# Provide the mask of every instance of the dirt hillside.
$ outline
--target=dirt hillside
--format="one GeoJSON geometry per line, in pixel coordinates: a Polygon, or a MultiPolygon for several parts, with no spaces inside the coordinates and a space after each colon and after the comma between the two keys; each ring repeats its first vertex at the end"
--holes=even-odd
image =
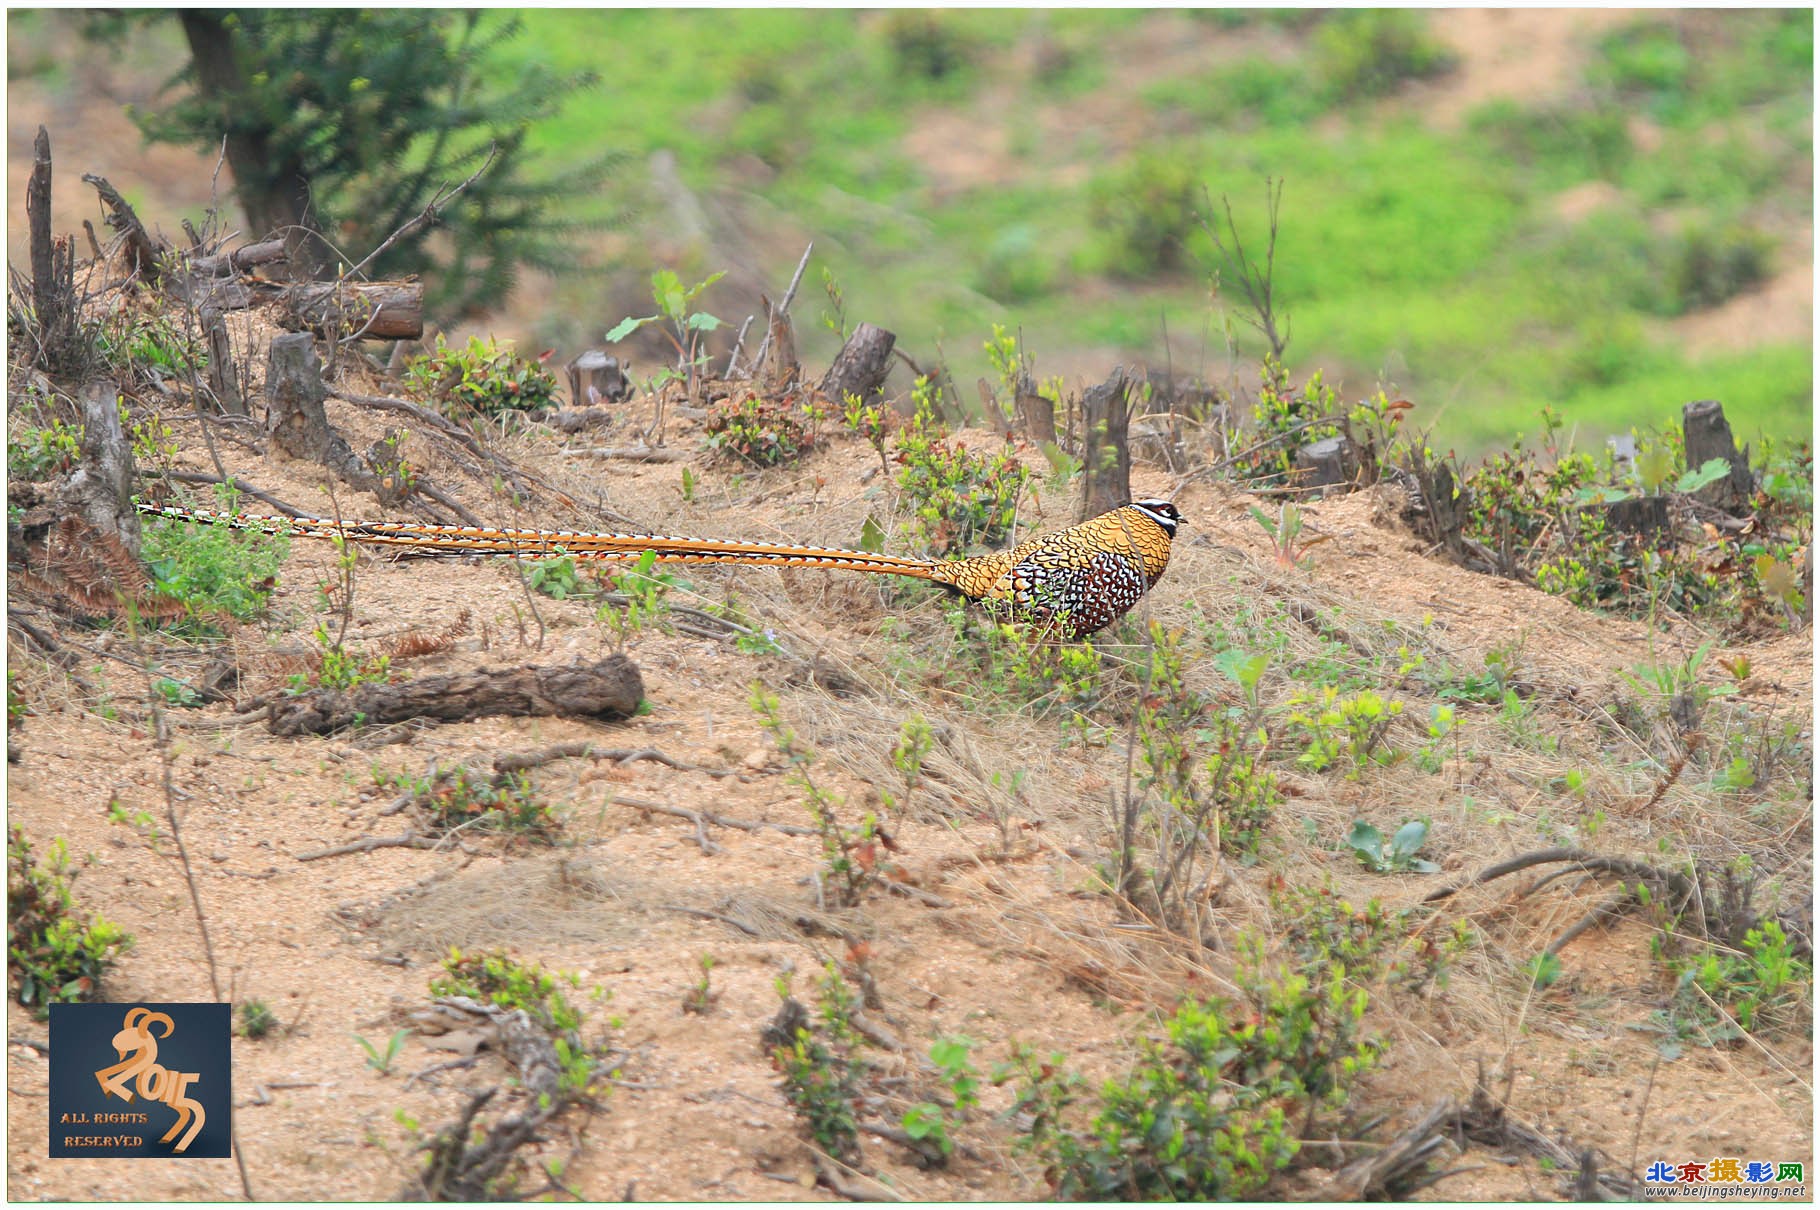
{"type": "MultiPolygon", "coordinates": [[[[1134,617],[1274,652],[1265,698],[1286,701],[1290,667],[1327,657],[1408,704],[1387,738],[1403,759],[1342,774],[1295,772],[1256,865],[1224,861],[1209,891],[1214,946],[1197,958],[1146,940],[1093,885],[1110,845],[1107,793],[1126,782],[1127,740],[1066,711],[1046,716],[944,674],[962,648],[941,604],[870,578],[791,570],[688,568],[674,606],[729,608],[775,643],[754,655],[708,630],[645,628],[626,647],[644,675],[649,713],[617,725],[548,717],[360,728],[325,737],[279,738],[234,703],[164,711],[174,730],[170,776],[220,977],[235,1001],[266,1000],[284,1028],[235,1047],[238,1139],[258,1198],[388,1198],[418,1163],[402,1115],[432,1130],[454,1119],[471,1084],[502,1078],[496,1056],[467,1068],[419,1032],[382,1076],[354,1040],[383,1044],[419,1008],[447,950],[505,950],[600,988],[624,1066],[600,1112],[553,1134],[537,1154],[567,1160],[562,1181],[589,1199],[827,1199],[759,1035],[779,1006],[774,981],[791,969],[801,998],[826,959],[875,981],[874,1020],[903,1044],[872,1057],[916,1088],[934,1038],[964,1034],[984,1072],[1024,1040],[1097,1078],[1127,1069],[1135,1044],[1184,993],[1230,993],[1232,939],[1273,929],[1272,879],[1409,909],[1437,886],[1436,876],[1366,873],[1340,843],[1353,821],[1432,820],[1427,852],[1452,881],[1510,855],[1567,843],[1644,861],[1749,854],[1791,904],[1811,881],[1811,792],[1795,778],[1721,798],[1707,773],[1666,780],[1647,741],[1611,724],[1637,665],[1687,657],[1705,637],[1697,626],[1613,619],[1430,559],[1398,518],[1403,493],[1388,487],[1307,507],[1317,544],[1305,568],[1277,564],[1241,493],[1138,465],[1133,490],[1173,497],[1187,518],[1167,575],[1134,617]],[[533,770],[535,788],[564,821],[554,843],[475,835],[433,850],[389,846],[320,857],[319,851],[407,830],[381,780],[576,742],[659,753],[677,763],[558,760],[533,770]],[[908,894],[875,889],[851,909],[829,905],[815,836],[703,824],[637,804],[803,827],[809,813],[747,698],[754,681],[780,696],[782,715],[817,754],[812,775],[850,811],[881,810],[908,894]],[[1433,702],[1400,665],[1482,670],[1489,652],[1514,671],[1524,709],[1461,702],[1455,745],[1431,774],[1413,764],[1433,702]],[[900,724],[920,713],[936,736],[922,787],[885,810],[900,724]],[[713,957],[711,1010],[683,1011],[704,956],[713,957]]],[[[1537,992],[1522,966],[1604,894],[1596,883],[1562,883],[1528,898],[1499,884],[1461,894],[1431,927],[1465,921],[1475,938],[1441,985],[1408,996],[1381,989],[1367,1023],[1389,1050],[1353,1097],[1361,1112],[1403,1122],[1446,1094],[1464,1099],[1482,1066],[1522,1122],[1617,1159],[1810,1153],[1810,1047],[1799,1035],[1763,1033],[1746,1045],[1694,1046],[1659,1064],[1665,979],[1640,916],[1586,931],[1562,950],[1563,978],[1537,992]]],[[[69,627],[60,633],[89,689],[15,647],[10,668],[30,709],[7,785],[10,819],[38,844],[60,835],[86,863],[76,893],[137,938],[104,987],[109,1000],[209,1000],[209,968],[168,833],[157,842],[110,818],[111,804],[169,833],[150,672],[190,682],[224,644],[69,627]]],[[[791,468],[753,471],[703,452],[699,419],[670,408],[668,440],[682,464],[586,460],[535,426],[495,447],[560,490],[514,510],[421,431],[405,439],[404,456],[484,521],[854,546],[869,513],[899,540],[907,514],[869,444],[826,423],[819,449],[791,468]]],[[[360,557],[346,645],[358,652],[472,619],[449,651],[394,663],[401,676],[596,660],[616,647],[591,602],[528,595],[510,565],[360,557]]],[[[240,1180],[231,1162],[47,1161],[42,1025],[9,1008],[9,1196],[20,1199],[237,1198],[240,1180]]],[[[240,702],[277,689],[342,615],[333,548],[296,539],[264,622],[235,630],[240,702]]],[[[891,1142],[867,1139],[864,1168],[919,1201],[1042,1197],[1042,1173],[993,1115],[1009,1106],[1010,1088],[987,1088],[955,1162],[924,1171],[891,1142]]],[[[1713,737],[1789,722],[1806,741],[1812,698],[1810,638],[1805,630],[1711,656],[1750,660],[1752,682],[1708,715],[1713,737]]],[[[275,496],[322,514],[412,519],[340,486],[331,505],[319,470],[230,441],[230,470],[275,496]]],[[[1427,1196],[1482,1199],[1558,1196],[1561,1177],[1532,1155],[1450,1178],[1427,1196]]],[[[1074,494],[1047,486],[1042,456],[1020,447],[1040,486],[1021,511],[1033,530],[1071,522],[1074,494]]],[[[642,399],[570,447],[626,445],[656,420],[642,399]]],[[[164,406],[182,469],[208,474],[206,449],[187,407],[164,406]]],[[[381,438],[388,417],[331,399],[328,414],[357,450],[381,438]]],[[[1314,1152],[1283,1192],[1317,1197],[1331,1175],[1314,1152]]],[[[1100,657],[1130,663],[1142,649],[1107,638],[1100,657]]],[[[1187,672],[1201,686],[1224,684],[1202,655],[1187,672]]],[[[348,390],[397,393],[362,368],[348,390]]],[[[992,433],[963,432],[956,440],[994,449],[992,433]]]]}

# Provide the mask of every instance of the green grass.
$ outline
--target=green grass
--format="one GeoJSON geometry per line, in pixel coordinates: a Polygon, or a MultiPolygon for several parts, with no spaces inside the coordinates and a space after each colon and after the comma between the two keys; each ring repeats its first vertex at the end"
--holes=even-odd
{"type": "MultiPolygon", "coordinates": [[[[1039,363],[1085,347],[1158,357],[1161,313],[1175,334],[1199,331],[1209,323],[1206,238],[1186,225],[1183,269],[1112,277],[1120,260],[1092,215],[1095,184],[1125,180],[1132,152],[1188,167],[1216,198],[1226,193],[1249,244],[1261,245],[1265,175],[1286,179],[1276,287],[1294,325],[1290,364],[1299,375],[1322,366],[1356,398],[1384,379],[1418,403],[1440,442],[1475,451],[1527,427],[1543,402],[1587,429],[1649,424],[1687,398],[1722,398],[1741,432],[1807,433],[1812,380],[1808,341],[1694,362],[1675,343],[1662,319],[1690,309],[1676,259],[1708,228],[1731,240],[1786,239],[1811,220],[1811,12],[1736,12],[1630,22],[1589,46],[1582,87],[1541,107],[1494,101],[1457,131],[1432,130],[1414,106],[1361,97],[1360,57],[1316,14],[1205,15],[995,10],[866,13],[775,10],[526,10],[527,33],[500,52],[502,72],[597,67],[599,45],[618,48],[600,86],[532,134],[535,146],[566,159],[612,146],[640,157],[669,148],[690,188],[742,209],[771,278],[787,277],[806,231],[817,240],[808,283],[829,267],[845,287],[848,316],[885,324],[925,362],[939,340],[960,383],[989,372],[979,347],[994,321],[1021,328],[1039,363]],[[916,162],[905,137],[938,108],[1006,130],[994,183],[936,191],[942,166],[916,162]],[[1197,44],[1136,79],[1117,66],[1138,54],[1149,21],[1197,44]],[[1596,179],[1619,190],[1612,204],[1571,228],[1553,209],[1559,191],[1596,179]],[[1298,40],[1304,54],[1273,59],[1221,40],[1265,32],[1298,40]],[[1634,141],[1639,122],[1651,123],[1661,144],[1645,152],[1634,141]],[[1146,139],[1134,149],[1121,133],[1135,118],[1146,139]]],[[[799,301],[797,334],[808,360],[834,353],[812,286],[799,301]]],[[[1405,37],[1401,22],[1345,26],[1354,38],[1405,37]]],[[[1216,338],[1207,366],[1189,366],[1217,376],[1226,362],[1216,338]]],[[[1410,51],[1405,71],[1433,70],[1423,51],[1410,51]]],[[[711,294],[703,303],[718,314],[739,304],[711,294]]],[[[1240,352],[1253,357],[1258,344],[1240,324],[1240,352]]]]}

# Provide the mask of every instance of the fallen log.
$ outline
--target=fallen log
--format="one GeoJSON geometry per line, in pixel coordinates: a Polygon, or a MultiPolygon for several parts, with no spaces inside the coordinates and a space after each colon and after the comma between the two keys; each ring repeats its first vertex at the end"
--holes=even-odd
{"type": "Polygon", "coordinates": [[[230,252],[192,258],[187,261],[187,269],[197,276],[224,277],[261,265],[283,260],[289,254],[284,240],[271,240],[242,246],[230,252]]]}
{"type": "Polygon", "coordinates": [[[275,735],[325,734],[359,723],[381,725],[423,718],[446,722],[460,722],[486,716],[556,716],[616,719],[633,716],[645,694],[638,668],[625,655],[615,654],[593,665],[529,666],[428,677],[392,684],[362,684],[349,690],[319,689],[297,696],[274,700],[268,711],[268,729],[275,735]]]}
{"type": "Polygon", "coordinates": [[[417,340],[423,336],[423,288],[420,282],[394,281],[368,283],[303,282],[287,285],[254,281],[252,302],[277,302],[277,323],[291,331],[306,331],[327,339],[368,339],[417,340]]]}

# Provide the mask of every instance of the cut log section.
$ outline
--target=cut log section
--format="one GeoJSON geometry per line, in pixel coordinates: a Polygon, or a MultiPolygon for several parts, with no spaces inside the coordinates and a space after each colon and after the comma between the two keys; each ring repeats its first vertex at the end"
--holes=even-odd
{"type": "Polygon", "coordinates": [[[423,336],[423,288],[420,282],[390,281],[370,283],[303,282],[279,288],[275,293],[267,293],[268,283],[255,283],[254,302],[275,298],[279,305],[278,322],[289,331],[306,331],[326,339],[366,339],[417,340],[423,336]]]}

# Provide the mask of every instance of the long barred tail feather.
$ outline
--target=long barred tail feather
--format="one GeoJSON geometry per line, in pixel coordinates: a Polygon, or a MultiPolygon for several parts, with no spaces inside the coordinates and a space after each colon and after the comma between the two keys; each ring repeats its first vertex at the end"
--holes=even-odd
{"type": "Polygon", "coordinates": [[[655,535],[436,525],[412,522],[336,521],[322,518],[288,517],[140,504],[140,512],[177,520],[321,539],[340,537],[360,544],[400,547],[431,555],[502,554],[536,558],[570,556],[579,561],[635,561],[650,551],[661,562],[815,567],[872,572],[925,579],[940,578],[940,563],[854,550],[655,535]]]}

